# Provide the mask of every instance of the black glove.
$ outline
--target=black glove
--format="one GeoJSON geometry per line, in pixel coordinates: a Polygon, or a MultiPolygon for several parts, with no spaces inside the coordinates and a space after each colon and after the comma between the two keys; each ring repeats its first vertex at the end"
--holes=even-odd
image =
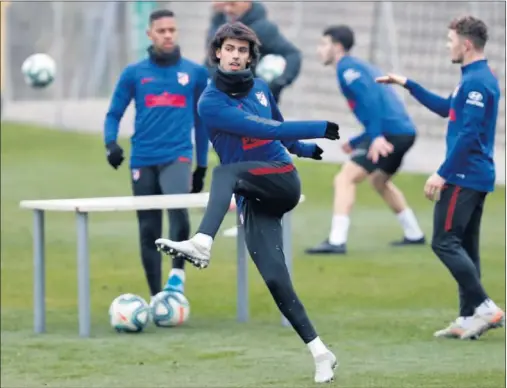
{"type": "Polygon", "coordinates": [[[324,136],[324,138],[332,140],[336,140],[340,139],[339,132],[339,128],[338,124],[331,122],[327,122],[326,130],[324,136]]]}
{"type": "Polygon", "coordinates": [[[192,186],[191,193],[198,193],[202,191],[204,186],[204,180],[207,168],[205,167],[200,167],[198,165],[193,173],[192,180],[192,186]]]}
{"type": "Polygon", "coordinates": [[[317,160],[322,160],[322,156],[323,150],[317,145],[315,145],[315,149],[314,150],[311,158],[317,160]]]}
{"type": "Polygon", "coordinates": [[[117,169],[122,163],[124,159],[123,153],[123,149],[115,142],[112,142],[106,145],[107,153],[107,159],[109,163],[113,168],[117,169]]]}

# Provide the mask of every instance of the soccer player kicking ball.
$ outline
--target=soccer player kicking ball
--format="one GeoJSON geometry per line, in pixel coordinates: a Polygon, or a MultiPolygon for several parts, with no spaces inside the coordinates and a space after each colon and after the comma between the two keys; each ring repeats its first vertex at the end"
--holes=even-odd
{"type": "Polygon", "coordinates": [[[322,64],[335,66],[338,83],[353,113],[364,126],[364,132],[343,144],[342,148],[344,152],[351,155],[351,159],[345,163],[334,181],[334,208],[330,234],[324,242],[306,250],[307,254],[345,254],[351,213],[355,200],[356,186],[367,178],[398,219],[403,229],[404,237],[399,241],[392,242],[392,246],[425,245],[424,235],[413,212],[408,205],[403,194],[392,182],[392,178],[398,171],[406,154],[412,147],[416,138],[416,129],[403,104],[393,88],[375,84],[375,78],[383,74],[376,67],[350,54],[355,42],[353,30],[346,25],[328,27],[324,30],[318,51],[322,64]]]}
{"type": "Polygon", "coordinates": [[[505,314],[489,297],[480,281],[479,235],[481,219],[486,196],[495,189],[495,167],[493,156],[500,91],[498,81],[491,71],[483,51],[488,38],[488,31],[484,22],[472,16],[467,16],[452,21],[449,26],[448,43],[452,63],[461,64],[462,78],[451,96],[443,98],[428,91],[415,82],[403,76],[391,74],[377,78],[377,82],[395,84],[405,87],[419,102],[442,117],[449,117],[446,140],[447,150],[445,160],[436,173],[430,176],[424,188],[426,197],[435,201],[432,246],[434,252],[448,269],[459,285],[459,296],[460,306],[459,317],[446,328],[435,333],[436,337],[475,339],[489,329],[504,326],[505,314]]]}
{"type": "Polygon", "coordinates": [[[210,132],[210,138],[222,164],[213,169],[209,202],[197,234],[187,241],[177,242],[161,238],[155,242],[159,249],[169,254],[182,253],[197,267],[206,268],[210,262],[212,243],[229,208],[231,196],[235,194],[242,217],[248,251],[265,282],[276,304],[300,337],[307,345],[316,362],[315,382],[321,383],[333,380],[337,359],[319,338],[301,302],[295,292],[284,258],[281,221],[284,214],[294,209],[299,202],[301,189],[298,173],[287,151],[302,157],[321,159],[322,150],[316,144],[300,142],[296,139],[326,138],[333,140],[339,139],[338,124],[324,121],[301,121],[285,122],[266,83],[260,79],[254,77],[250,67],[256,63],[259,55],[257,38],[254,32],[240,22],[221,26],[210,43],[209,57],[218,67],[211,82],[202,95],[198,107],[201,118],[210,132]]]}
{"type": "MultiPolygon", "coordinates": [[[[207,85],[207,69],[182,57],[177,42],[178,32],[174,13],[169,10],[157,10],[150,15],[148,34],[152,42],[147,58],[126,67],[117,83],[105,121],[104,136],[108,161],[116,170],[124,161],[123,150],[117,142],[120,121],[133,98],[136,112],[134,134],[131,139],[132,147],[130,161],[133,194],[137,196],[167,194],[183,194],[202,191],[208,158],[208,136],[196,112],[198,98],[207,85]],[[191,173],[193,150],[191,134],[195,125],[195,135],[197,168],[191,173]]],[[[152,242],[162,234],[162,211],[158,210],[137,211],[142,262],[152,298],[162,290],[161,256],[152,242]]],[[[169,210],[170,237],[174,240],[187,240],[191,231],[187,209],[169,210]]],[[[173,266],[164,289],[183,293],[185,280],[184,259],[174,257],[173,266]]]]}

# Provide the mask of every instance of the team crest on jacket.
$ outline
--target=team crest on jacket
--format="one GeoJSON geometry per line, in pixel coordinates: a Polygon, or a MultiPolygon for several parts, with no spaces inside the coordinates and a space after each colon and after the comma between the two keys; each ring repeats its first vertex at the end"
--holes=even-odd
{"type": "Polygon", "coordinates": [[[188,73],[180,72],[178,72],[177,75],[178,83],[184,86],[188,84],[189,82],[189,77],[188,73]]]}
{"type": "Polygon", "coordinates": [[[268,103],[267,99],[264,93],[261,91],[256,93],[256,96],[261,104],[266,107],[267,107],[268,103]]]}

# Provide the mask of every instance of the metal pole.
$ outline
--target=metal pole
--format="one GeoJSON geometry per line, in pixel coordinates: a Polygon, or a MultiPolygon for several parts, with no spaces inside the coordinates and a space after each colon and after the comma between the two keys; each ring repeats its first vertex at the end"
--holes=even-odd
{"type": "MultiPolygon", "coordinates": [[[[285,262],[289,272],[292,279],[292,242],[291,219],[291,212],[284,214],[282,222],[283,252],[284,252],[285,262]]],[[[282,315],[282,326],[291,326],[290,322],[282,315]]]]}
{"type": "Polygon", "coordinates": [[[64,44],[65,40],[64,31],[64,11],[65,3],[61,0],[52,2],[54,17],[54,22],[53,29],[55,40],[54,44],[55,48],[55,54],[57,66],[57,71],[55,85],[54,101],[56,109],[55,114],[55,126],[59,129],[64,127],[63,117],[64,87],[65,80],[64,79],[64,67],[65,63],[64,54],[64,44]]]}
{"type": "Polygon", "coordinates": [[[42,333],[46,331],[45,306],[45,244],[44,221],[44,210],[34,210],[33,250],[34,270],[33,276],[34,280],[34,297],[34,333],[42,333]]]}
{"type": "Polygon", "coordinates": [[[90,335],[91,318],[90,307],[90,278],[88,236],[88,213],[76,212],[77,234],[77,254],[78,288],[78,304],[79,326],[79,335],[82,337],[89,337],[90,335]]]}
{"type": "MultiPolygon", "coordinates": [[[[399,47],[398,36],[396,29],[396,23],[394,15],[393,3],[391,1],[387,1],[381,3],[383,11],[383,15],[382,20],[384,20],[387,31],[388,37],[387,41],[389,42],[390,48],[390,58],[392,67],[391,71],[396,72],[403,74],[403,70],[401,66],[400,58],[398,48],[399,47]]],[[[405,94],[401,89],[403,88],[396,88],[397,93],[403,102],[405,102],[405,94]]]]}
{"type": "Polygon", "coordinates": [[[238,230],[237,237],[237,318],[238,322],[244,322],[248,321],[249,310],[248,303],[248,271],[247,254],[246,250],[244,226],[241,220],[241,211],[238,207],[237,212],[237,226],[238,230]]]}

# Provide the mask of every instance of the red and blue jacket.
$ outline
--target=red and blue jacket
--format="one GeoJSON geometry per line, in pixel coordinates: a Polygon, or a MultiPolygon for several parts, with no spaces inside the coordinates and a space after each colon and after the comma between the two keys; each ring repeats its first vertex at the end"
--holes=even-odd
{"type": "Polygon", "coordinates": [[[358,120],[364,127],[364,132],[358,136],[354,137],[349,140],[350,145],[354,148],[366,139],[370,141],[380,136],[391,135],[416,135],[416,127],[408,114],[402,101],[392,86],[376,83],[375,79],[383,74],[378,68],[362,60],[346,54],[338,63],[336,70],[339,85],[343,94],[347,100],[349,106],[358,120]]]}
{"type": "Polygon", "coordinates": [[[176,64],[169,66],[160,66],[148,58],[125,68],[120,77],[115,89],[105,121],[104,130],[104,140],[106,144],[117,140],[120,122],[126,109],[133,99],[135,103],[135,126],[131,142],[130,168],[136,168],[173,162],[177,160],[191,162],[193,158],[192,130],[194,127],[197,165],[203,167],[207,167],[208,151],[208,141],[207,132],[197,114],[197,101],[207,85],[208,73],[206,68],[182,57],[176,64]]]}
{"type": "Polygon", "coordinates": [[[494,160],[494,150],[496,127],[500,94],[500,87],[497,79],[485,59],[479,60],[462,67],[462,78],[452,94],[446,98],[441,97],[427,90],[412,80],[408,80],[405,86],[415,98],[433,112],[445,118],[449,117],[446,138],[446,156],[437,173],[449,183],[459,186],[483,192],[490,192],[494,190],[496,176],[494,160]]]}
{"type": "Polygon", "coordinates": [[[298,156],[310,158],[315,150],[315,144],[300,142],[299,139],[306,139],[323,138],[326,129],[327,121],[285,121],[276,104],[268,86],[263,80],[256,78],[253,87],[245,97],[239,98],[234,98],[219,90],[212,80],[203,93],[198,104],[198,111],[201,119],[209,132],[209,138],[222,164],[227,164],[248,161],[267,161],[292,162],[289,152],[298,156]]]}

